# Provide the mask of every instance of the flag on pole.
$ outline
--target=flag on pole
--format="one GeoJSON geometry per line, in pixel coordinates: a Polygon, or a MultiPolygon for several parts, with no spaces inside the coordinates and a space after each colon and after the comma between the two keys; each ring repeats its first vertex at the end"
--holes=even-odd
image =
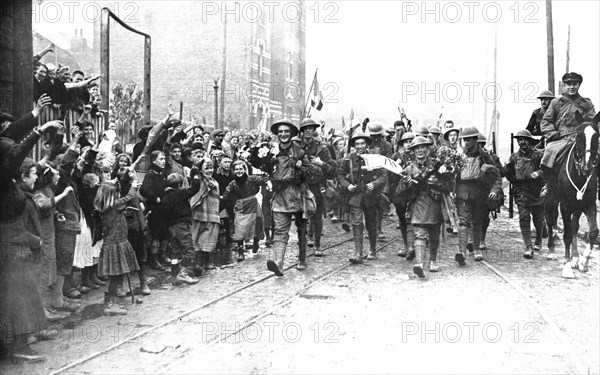
{"type": "Polygon", "coordinates": [[[365,162],[365,167],[370,171],[383,168],[391,172],[396,174],[400,174],[403,172],[403,168],[399,164],[393,160],[383,155],[377,154],[359,154],[359,156],[363,158],[365,162]]]}
{"type": "Polygon", "coordinates": [[[319,90],[319,86],[317,78],[317,74],[315,73],[312,86],[313,86],[313,97],[311,100],[311,106],[320,111],[322,109],[323,105],[323,99],[321,91],[319,90]]]}

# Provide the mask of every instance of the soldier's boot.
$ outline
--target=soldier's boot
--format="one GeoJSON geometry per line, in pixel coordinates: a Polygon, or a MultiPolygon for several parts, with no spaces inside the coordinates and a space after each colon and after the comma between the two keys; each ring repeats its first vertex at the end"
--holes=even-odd
{"type": "Polygon", "coordinates": [[[468,228],[465,226],[459,226],[459,234],[458,232],[459,240],[459,247],[458,251],[455,255],[455,260],[460,267],[466,265],[465,258],[467,246],[468,236],[468,228]]]}
{"type": "Polygon", "coordinates": [[[353,232],[355,251],[354,255],[348,260],[353,264],[359,264],[363,263],[363,240],[364,242],[363,234],[363,230],[359,228],[353,228],[353,232]]]}
{"type": "Polygon", "coordinates": [[[307,255],[307,244],[303,241],[299,243],[299,260],[298,264],[296,268],[299,270],[305,270],[307,267],[306,261],[307,255]]]}
{"type": "Polygon", "coordinates": [[[377,258],[376,252],[377,238],[376,232],[374,233],[370,233],[369,237],[369,241],[370,247],[369,253],[366,259],[369,260],[376,260],[377,258]]]}
{"type": "Polygon", "coordinates": [[[414,248],[416,259],[420,262],[413,266],[413,271],[420,279],[425,277],[423,269],[424,259],[425,255],[428,250],[427,242],[423,240],[416,240],[414,244],[414,248]]]}
{"type": "Polygon", "coordinates": [[[283,276],[285,251],[286,251],[287,244],[284,242],[276,241],[273,245],[272,251],[270,253],[270,257],[267,263],[267,269],[272,272],[277,276],[283,276]]]}

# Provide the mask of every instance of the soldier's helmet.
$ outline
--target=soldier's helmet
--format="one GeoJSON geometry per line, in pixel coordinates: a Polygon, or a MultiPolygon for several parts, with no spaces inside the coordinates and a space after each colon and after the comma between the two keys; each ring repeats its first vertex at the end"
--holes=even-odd
{"type": "Polygon", "coordinates": [[[445,130],[443,134],[443,138],[448,141],[449,139],[449,134],[452,132],[456,132],[458,136],[459,132],[460,133],[459,129],[455,128],[449,128],[445,130]]]}
{"type": "Polygon", "coordinates": [[[410,146],[408,147],[411,149],[420,145],[427,145],[429,146],[433,144],[431,140],[426,137],[420,136],[416,136],[411,142],[410,146]]]}
{"type": "Polygon", "coordinates": [[[355,141],[359,139],[363,139],[366,141],[367,145],[371,143],[373,141],[372,140],[369,135],[366,134],[361,132],[355,132],[349,142],[351,147],[353,147],[355,143],[355,141]]]}
{"type": "Polygon", "coordinates": [[[417,136],[412,132],[408,132],[404,134],[403,135],[401,138],[401,142],[408,141],[406,140],[411,140],[411,141],[417,136]]]}
{"type": "Polygon", "coordinates": [[[316,129],[320,127],[320,124],[316,123],[313,119],[309,118],[304,118],[300,123],[299,127],[299,131],[302,132],[304,127],[312,126],[316,129]]]}
{"type": "Polygon", "coordinates": [[[416,136],[421,136],[426,137],[430,135],[430,133],[429,129],[425,126],[420,126],[416,128],[414,132],[416,136]]]}
{"type": "Polygon", "coordinates": [[[555,97],[554,94],[550,91],[548,90],[544,90],[546,91],[541,92],[539,96],[536,98],[541,99],[547,98],[552,99],[556,98],[555,97]]]}
{"type": "Polygon", "coordinates": [[[385,130],[382,124],[378,122],[369,122],[367,127],[368,129],[369,135],[380,135],[384,134],[385,130]]]}
{"type": "Polygon", "coordinates": [[[435,126],[433,126],[429,128],[429,132],[434,135],[438,135],[442,134],[442,133],[439,127],[435,126]]]}
{"type": "Polygon", "coordinates": [[[518,139],[519,138],[526,138],[531,140],[535,140],[535,139],[530,132],[531,131],[525,130],[520,130],[520,131],[515,134],[517,135],[514,135],[514,138],[518,139]]]}
{"type": "Polygon", "coordinates": [[[478,134],[478,138],[477,143],[483,145],[485,145],[487,142],[487,138],[482,134],[478,134]]]}
{"type": "Polygon", "coordinates": [[[478,129],[475,127],[467,127],[463,129],[461,134],[459,138],[463,139],[467,138],[478,137],[479,133],[478,129]]]}
{"type": "Polygon", "coordinates": [[[291,135],[292,137],[296,136],[299,132],[298,128],[288,119],[283,119],[271,125],[271,131],[276,135],[278,134],[278,130],[281,125],[286,125],[290,127],[291,129],[291,135]]]}

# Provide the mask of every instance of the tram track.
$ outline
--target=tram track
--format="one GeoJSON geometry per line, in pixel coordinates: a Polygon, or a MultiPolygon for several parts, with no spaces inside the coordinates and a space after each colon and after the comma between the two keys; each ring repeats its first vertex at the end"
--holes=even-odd
{"type": "MultiPolygon", "coordinates": [[[[138,339],[170,325],[180,323],[182,319],[196,313],[209,308],[215,305],[247,290],[262,284],[269,279],[277,278],[274,274],[268,273],[251,282],[245,284],[235,289],[225,293],[211,300],[200,305],[187,310],[170,318],[153,325],[137,333],[115,343],[101,350],[69,363],[49,373],[51,375],[60,374],[79,366],[83,365],[90,361],[116,350],[128,343],[136,343],[138,339]]],[[[320,276],[301,291],[294,294],[291,298],[287,298],[283,301],[272,306],[269,311],[274,310],[281,305],[284,306],[292,301],[299,296],[302,292],[315,284],[316,282],[324,279],[332,274],[348,267],[351,263],[345,263],[343,266],[335,267],[333,271],[329,271],[320,276]]],[[[353,241],[352,236],[322,248],[323,251],[331,250],[353,241]]],[[[388,242],[378,247],[378,251],[394,243],[391,238],[388,242]]],[[[285,268],[286,272],[295,268],[298,262],[294,262],[285,268]]],[[[397,224],[395,222],[384,225],[386,229],[397,224]]],[[[214,337],[209,343],[219,342],[215,341],[218,337],[214,337]]],[[[254,317],[251,321],[255,321],[259,317],[254,317]]],[[[311,253],[309,257],[314,256],[311,253]]],[[[402,238],[398,236],[394,238],[402,238]]]]}

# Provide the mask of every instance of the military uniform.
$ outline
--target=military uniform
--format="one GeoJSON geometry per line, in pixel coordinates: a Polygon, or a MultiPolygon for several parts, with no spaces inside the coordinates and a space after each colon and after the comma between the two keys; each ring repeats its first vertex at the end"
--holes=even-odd
{"type": "MultiPolygon", "coordinates": [[[[488,214],[487,201],[490,190],[498,195],[501,195],[501,178],[493,160],[489,154],[478,147],[465,153],[466,161],[458,172],[456,180],[456,197],[455,201],[459,220],[459,251],[455,258],[460,265],[464,265],[464,256],[466,252],[469,228],[473,230],[473,246],[476,252],[476,260],[483,260],[479,248],[484,218],[488,214]]],[[[477,137],[478,131],[475,127],[464,128],[461,138],[477,137]]]]}
{"type": "Polygon", "coordinates": [[[595,114],[595,109],[590,99],[584,98],[577,94],[573,97],[564,95],[560,98],[552,100],[550,105],[543,117],[541,123],[541,130],[547,142],[542,161],[542,165],[548,168],[552,168],[558,155],[576,138],[576,128],[579,124],[575,117],[577,110],[585,118],[593,118],[595,114]]]}
{"type": "MultiPolygon", "coordinates": [[[[316,210],[310,220],[310,226],[314,237],[315,256],[321,256],[323,255],[320,249],[321,239],[323,228],[324,204],[324,198],[320,188],[326,189],[326,176],[336,175],[337,166],[332,158],[330,153],[326,146],[312,138],[309,143],[304,143],[302,147],[304,154],[308,157],[317,157],[324,163],[319,167],[322,172],[319,178],[308,181],[308,187],[315,197],[316,203],[316,210]]],[[[320,126],[310,119],[304,119],[300,125],[300,132],[305,126],[316,127],[320,126]]]]}
{"type": "MultiPolygon", "coordinates": [[[[414,249],[418,264],[413,267],[413,271],[420,277],[424,277],[422,266],[426,261],[428,249],[430,262],[429,269],[431,273],[439,270],[436,265],[441,226],[443,222],[442,205],[442,193],[450,193],[451,187],[449,183],[444,184],[439,179],[428,155],[425,160],[421,162],[415,160],[411,162],[405,170],[406,175],[416,182],[409,189],[411,196],[408,211],[408,215],[414,231],[414,249]]],[[[431,144],[426,138],[416,137],[411,148],[422,144],[431,144]]]]}
{"type": "MultiPolygon", "coordinates": [[[[365,162],[358,154],[350,154],[344,158],[338,170],[338,183],[343,190],[348,191],[349,185],[355,185],[356,189],[352,192],[348,192],[347,212],[350,212],[350,222],[352,226],[356,253],[352,260],[362,261],[363,245],[363,232],[366,222],[366,227],[368,232],[370,245],[370,259],[375,257],[377,237],[377,206],[384,188],[388,180],[387,173],[384,169],[379,169],[371,171],[364,170],[365,162]],[[371,182],[374,186],[373,191],[369,191],[365,186],[371,182]]],[[[354,140],[358,138],[362,138],[369,139],[366,135],[360,133],[351,138],[354,140]]]]}
{"type": "Polygon", "coordinates": [[[514,184],[515,200],[517,204],[519,215],[519,223],[524,243],[528,252],[532,249],[531,238],[531,220],[533,216],[533,222],[536,230],[535,249],[540,251],[541,247],[543,227],[544,223],[544,198],[540,198],[541,190],[544,184],[541,169],[542,152],[536,149],[532,149],[525,153],[521,149],[510,156],[509,160],[505,168],[505,174],[507,179],[514,184]]]}

